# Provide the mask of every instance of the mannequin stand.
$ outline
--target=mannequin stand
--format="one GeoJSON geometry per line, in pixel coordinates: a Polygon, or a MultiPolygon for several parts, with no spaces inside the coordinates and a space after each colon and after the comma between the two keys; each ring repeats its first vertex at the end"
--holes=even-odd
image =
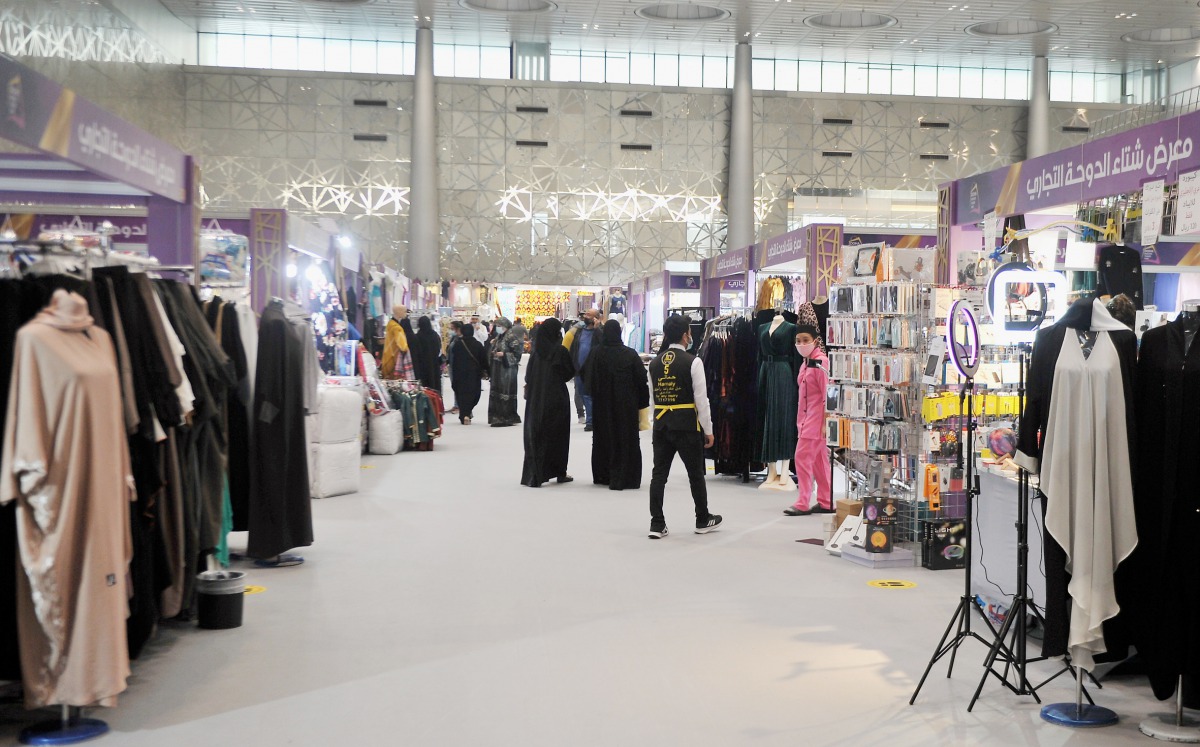
{"type": "Polygon", "coordinates": [[[1076,667],[1076,698],[1074,703],[1056,703],[1044,706],[1041,712],[1042,719],[1051,723],[1072,728],[1096,728],[1118,724],[1119,718],[1115,712],[1108,708],[1084,703],[1083,670],[1076,667]]]}
{"type": "Polygon", "coordinates": [[[1174,714],[1157,714],[1144,721],[1139,725],[1139,729],[1143,734],[1161,741],[1177,743],[1200,743],[1200,721],[1184,716],[1183,693],[1184,678],[1181,674],[1178,680],[1176,692],[1176,705],[1174,714]]]}
{"type": "Polygon", "coordinates": [[[63,705],[60,720],[41,722],[25,729],[19,734],[19,742],[28,745],[67,745],[79,743],[101,736],[109,731],[108,725],[102,720],[81,717],[81,708],[63,705]]]}
{"type": "Polygon", "coordinates": [[[777,462],[773,461],[768,463],[768,475],[765,481],[757,487],[761,489],[785,491],[792,491],[797,489],[797,485],[791,478],[787,471],[786,462],[777,462]]]}
{"type": "Polygon", "coordinates": [[[972,629],[972,610],[979,613],[990,629],[991,625],[974,601],[972,589],[971,553],[974,549],[972,536],[974,503],[979,494],[978,479],[974,472],[975,419],[973,412],[974,380],[968,378],[960,393],[960,410],[966,414],[967,422],[964,454],[964,441],[960,439],[958,456],[960,467],[965,460],[966,510],[966,559],[964,579],[964,591],[957,608],[952,617],[910,700],[910,705],[914,704],[926,680],[935,664],[946,656],[951,656],[946,678],[951,678],[958,648],[965,642],[973,639],[989,646],[991,642],[972,629]]]}

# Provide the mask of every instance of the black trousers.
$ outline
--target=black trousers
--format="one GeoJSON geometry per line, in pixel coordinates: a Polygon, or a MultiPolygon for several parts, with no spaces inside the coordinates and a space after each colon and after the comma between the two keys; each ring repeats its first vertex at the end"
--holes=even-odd
{"type": "Polygon", "coordinates": [[[653,529],[660,529],[666,526],[663,510],[665,488],[675,456],[677,452],[687,470],[692,496],[695,506],[697,525],[706,522],[709,516],[705,478],[704,437],[700,431],[654,430],[652,440],[654,462],[650,490],[650,509],[653,529]]]}

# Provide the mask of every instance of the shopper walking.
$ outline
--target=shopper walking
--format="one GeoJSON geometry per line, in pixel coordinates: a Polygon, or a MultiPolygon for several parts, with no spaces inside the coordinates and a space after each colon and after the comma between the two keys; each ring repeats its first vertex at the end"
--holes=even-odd
{"type": "Polygon", "coordinates": [[[493,344],[490,363],[491,372],[488,417],[489,424],[493,427],[506,427],[522,423],[517,411],[517,392],[519,368],[524,347],[524,327],[519,324],[514,325],[506,318],[501,317],[496,323],[494,329],[498,336],[493,344]]]}
{"type": "Polygon", "coordinates": [[[638,354],[622,342],[620,322],[609,319],[603,326],[601,345],[591,353],[582,376],[593,398],[594,426],[592,446],[592,471],[594,484],[606,485],[612,490],[639,489],[641,485],[642,463],[639,434],[640,412],[651,404],[646,370],[638,354]]]}
{"type": "Polygon", "coordinates": [[[473,328],[469,325],[464,325],[460,335],[456,336],[450,347],[450,371],[451,385],[455,396],[460,422],[465,425],[470,425],[473,418],[473,410],[481,398],[482,378],[487,365],[482,346],[475,337],[473,328]]]}
{"type": "Polygon", "coordinates": [[[562,345],[562,324],[556,319],[551,318],[543,322],[539,328],[535,348],[525,375],[524,460],[521,484],[531,487],[540,487],[551,478],[564,483],[574,480],[567,473],[570,430],[570,403],[566,384],[575,374],[568,351],[562,345]]]}
{"type": "Polygon", "coordinates": [[[411,380],[415,377],[410,349],[410,345],[413,341],[410,329],[406,329],[408,311],[406,306],[398,304],[393,307],[392,316],[385,329],[385,341],[380,374],[385,379],[411,380]]]}
{"type": "Polygon", "coordinates": [[[441,378],[441,337],[433,328],[431,319],[427,316],[423,316],[418,319],[416,339],[416,344],[412,346],[414,369],[417,378],[425,388],[433,390],[441,396],[442,391],[441,378]]]}
{"type": "MultiPolygon", "coordinates": [[[[571,359],[577,372],[582,372],[593,349],[597,347],[599,340],[598,329],[599,311],[590,308],[576,326],[574,338],[570,345],[571,359]]],[[[576,398],[576,408],[578,413],[580,400],[582,400],[585,430],[592,431],[594,426],[593,419],[593,405],[592,398],[582,375],[577,375],[574,382],[576,398]]]]}
{"type": "Polygon", "coordinates": [[[650,488],[650,539],[660,539],[667,536],[668,532],[663,510],[665,487],[675,455],[679,455],[687,471],[695,510],[695,533],[702,534],[718,529],[723,517],[709,513],[706,491],[704,449],[713,445],[714,441],[703,363],[687,351],[692,344],[689,321],[677,313],[664,322],[663,349],[649,367],[654,404],[653,447],[654,463],[650,488]]]}
{"type": "Polygon", "coordinates": [[[795,345],[802,360],[798,377],[797,445],[794,460],[799,491],[796,502],[784,511],[784,515],[795,516],[833,512],[829,454],[824,432],[826,397],[828,381],[828,359],[817,343],[819,332],[815,326],[802,324],[798,328],[795,345]],[[813,497],[814,483],[816,488],[815,503],[813,497]]]}

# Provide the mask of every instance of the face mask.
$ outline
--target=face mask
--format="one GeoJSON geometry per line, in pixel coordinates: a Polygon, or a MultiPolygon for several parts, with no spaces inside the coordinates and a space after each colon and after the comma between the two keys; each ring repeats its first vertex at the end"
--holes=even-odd
{"type": "Polygon", "coordinates": [[[505,328],[501,326],[496,326],[498,327],[495,327],[496,334],[504,334],[506,330],[505,328]]]}
{"type": "Polygon", "coordinates": [[[803,344],[797,344],[796,348],[803,357],[810,357],[817,347],[816,343],[805,343],[803,344]]]}

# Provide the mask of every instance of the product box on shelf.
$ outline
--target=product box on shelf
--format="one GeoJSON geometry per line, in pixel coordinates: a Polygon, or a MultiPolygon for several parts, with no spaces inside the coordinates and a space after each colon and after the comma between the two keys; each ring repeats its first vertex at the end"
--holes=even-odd
{"type": "Polygon", "coordinates": [[[840,527],[848,516],[854,515],[855,516],[861,515],[863,506],[862,501],[851,499],[839,499],[836,501],[835,526],[840,527]]]}
{"type": "Polygon", "coordinates": [[[966,528],[964,519],[955,519],[940,521],[923,521],[922,562],[923,567],[933,570],[960,569],[965,567],[967,552],[966,528]]]}
{"type": "Polygon", "coordinates": [[[897,522],[899,513],[898,500],[892,497],[880,496],[866,496],[862,505],[862,515],[866,524],[873,526],[890,526],[897,522]]]}
{"type": "Polygon", "coordinates": [[[879,554],[892,552],[893,548],[893,527],[890,525],[883,526],[873,525],[867,525],[866,530],[866,536],[864,548],[867,552],[879,554]]]}

